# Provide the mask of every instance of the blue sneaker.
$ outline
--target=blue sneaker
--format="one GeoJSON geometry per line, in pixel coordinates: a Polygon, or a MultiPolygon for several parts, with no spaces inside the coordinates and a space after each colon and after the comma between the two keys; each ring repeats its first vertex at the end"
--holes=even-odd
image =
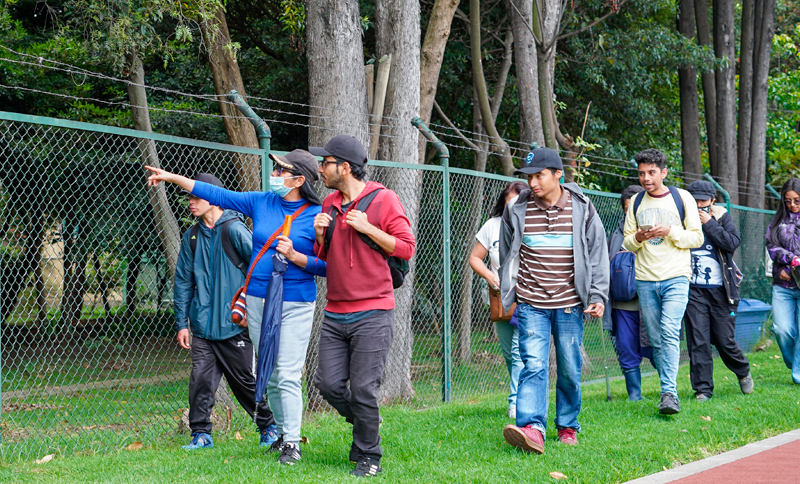
{"type": "Polygon", "coordinates": [[[182,446],[181,448],[187,450],[193,450],[205,448],[213,448],[214,444],[211,435],[207,433],[193,433],[191,443],[187,445],[182,446]]]}
{"type": "Polygon", "coordinates": [[[260,430],[260,441],[259,446],[263,446],[270,447],[278,440],[279,436],[277,426],[274,424],[260,430]]]}

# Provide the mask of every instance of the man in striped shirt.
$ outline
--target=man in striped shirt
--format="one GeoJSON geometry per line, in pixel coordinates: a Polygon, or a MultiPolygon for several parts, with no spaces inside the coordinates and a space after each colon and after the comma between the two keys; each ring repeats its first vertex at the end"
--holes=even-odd
{"type": "Polygon", "coordinates": [[[574,183],[560,184],[563,166],[557,151],[547,148],[539,148],[529,152],[524,166],[514,173],[527,175],[530,189],[522,192],[507,205],[503,217],[500,240],[500,278],[503,303],[506,310],[516,301],[520,330],[519,346],[523,365],[518,388],[516,425],[506,425],[503,435],[511,445],[530,452],[543,453],[548,403],[548,360],[551,333],[554,340],[558,365],[556,391],[556,425],[559,442],[577,446],[578,419],[581,405],[581,350],[584,316],[601,318],[607,301],[609,270],[605,231],[592,203],[574,183]]]}

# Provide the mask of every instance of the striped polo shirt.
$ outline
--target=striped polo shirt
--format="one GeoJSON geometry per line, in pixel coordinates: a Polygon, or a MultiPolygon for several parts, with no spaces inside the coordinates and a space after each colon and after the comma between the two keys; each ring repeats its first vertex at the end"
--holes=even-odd
{"type": "Polygon", "coordinates": [[[582,304],[574,285],[575,272],[574,267],[572,207],[572,197],[569,191],[562,188],[562,197],[552,206],[548,207],[542,199],[532,196],[527,205],[524,230],[520,252],[520,262],[516,292],[518,301],[542,309],[557,309],[573,307],[582,304]]]}

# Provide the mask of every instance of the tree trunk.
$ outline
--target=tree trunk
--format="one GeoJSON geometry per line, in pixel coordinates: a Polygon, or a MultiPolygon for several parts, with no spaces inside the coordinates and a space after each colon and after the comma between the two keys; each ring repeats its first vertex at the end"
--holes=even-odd
{"type": "Polygon", "coordinates": [[[748,181],[748,168],[752,118],[753,70],[755,12],[754,5],[754,0],[742,0],[741,34],[739,60],[739,86],[738,119],[737,154],[738,164],[738,177],[744,181],[748,181]]]}
{"type": "MultiPolygon", "coordinates": [[[[223,123],[228,140],[233,145],[252,148],[258,148],[259,144],[253,125],[245,118],[235,106],[227,101],[226,94],[232,90],[236,90],[246,99],[246,94],[237,60],[231,55],[233,51],[227,48],[231,41],[226,19],[223,8],[218,8],[215,18],[208,23],[202,24],[203,38],[204,44],[208,53],[208,61],[216,94],[219,101],[220,112],[224,116],[223,123]]],[[[260,161],[257,156],[238,153],[234,155],[239,191],[261,191],[260,161]]]]}
{"type": "MultiPolygon", "coordinates": [[[[175,218],[168,201],[164,184],[160,184],[156,187],[147,187],[149,201],[153,210],[154,222],[159,240],[172,277],[174,277],[178,258],[181,235],[175,218]]],[[[132,83],[127,85],[128,96],[131,107],[134,129],[147,132],[152,132],[148,107],[147,94],[144,86],[145,82],[143,64],[136,53],[130,53],[127,58],[130,70],[129,79],[132,83]]],[[[144,165],[160,167],[156,146],[153,140],[139,138],[138,143],[144,165]]]]}
{"type": "MultiPolygon", "coordinates": [[[[420,112],[420,17],[419,2],[415,0],[377,0],[375,13],[376,25],[376,50],[379,57],[392,54],[392,68],[390,72],[384,111],[385,115],[379,151],[379,158],[397,162],[420,163],[418,151],[419,133],[409,122],[420,112]]],[[[393,340],[389,351],[378,400],[385,403],[393,401],[410,399],[414,394],[410,373],[414,336],[412,329],[412,317],[414,297],[414,271],[410,271],[402,287],[395,291],[396,303],[393,340]]],[[[422,176],[418,170],[394,170],[387,180],[388,186],[396,192],[411,223],[412,233],[417,233],[422,176]]]]}
{"type": "Polygon", "coordinates": [[[534,141],[541,146],[545,145],[542,116],[539,94],[539,88],[537,50],[536,43],[530,30],[533,20],[533,2],[529,0],[506,0],[506,9],[511,20],[511,26],[514,38],[514,46],[515,68],[520,100],[520,141],[528,145],[534,141]]]}
{"type": "Polygon", "coordinates": [[[500,136],[493,120],[488,92],[486,85],[482,63],[481,36],[481,28],[480,23],[481,19],[480,0],[470,0],[470,44],[473,80],[477,89],[479,105],[485,128],[493,145],[492,150],[499,156],[505,176],[512,176],[515,169],[508,145],[500,136]]]}
{"type": "MultiPolygon", "coordinates": [[[[689,67],[679,69],[680,108],[681,114],[681,131],[683,171],[698,174],[702,173],[700,138],[699,134],[699,117],[696,69],[689,67]]],[[[680,33],[690,39],[695,36],[693,0],[680,0],[680,9],[677,28],[680,33]]]]}
{"type": "Polygon", "coordinates": [[[110,315],[110,307],[108,299],[108,289],[106,280],[103,273],[98,252],[93,252],[93,265],[95,272],[98,285],[98,290],[100,294],[105,316],[107,319],[110,315]]]}
{"type": "Polygon", "coordinates": [[[776,0],[763,0],[757,8],[761,9],[760,23],[755,26],[758,37],[755,42],[757,49],[754,53],[754,64],[752,108],[752,121],[750,141],[748,174],[749,190],[747,205],[757,208],[764,208],[764,201],[766,158],[766,119],[769,73],[769,63],[774,32],[774,17],[776,6],[776,0]]]}
{"type": "Polygon", "coordinates": [[[717,118],[717,162],[719,182],[730,194],[731,202],[735,204],[739,202],[738,177],[738,169],[736,155],[736,100],[735,75],[734,0],[714,0],[714,48],[716,57],[725,60],[727,65],[716,72],[717,118]]]}
{"type": "Polygon", "coordinates": [[[129,254],[127,262],[127,270],[125,287],[126,293],[125,299],[126,309],[126,318],[129,319],[133,316],[137,308],[138,303],[137,292],[137,283],[141,262],[141,247],[135,246],[132,249],[132,254],[129,254]]]}
{"type": "MultiPolygon", "coordinates": [[[[430,122],[431,115],[438,85],[438,81],[445,48],[449,37],[453,17],[459,4],[459,0],[435,0],[421,49],[420,62],[420,109],[419,116],[426,124],[430,122]]],[[[426,140],[421,139],[419,143],[419,159],[421,163],[425,155],[426,140]]]]}
{"type": "Polygon", "coordinates": [[[364,62],[358,0],[307,0],[306,5],[306,18],[307,52],[309,72],[309,95],[310,113],[309,146],[322,146],[335,135],[346,134],[356,137],[369,150],[369,138],[366,84],[363,72],[364,62]]]}
{"type": "MultiPolygon", "coordinates": [[[[718,175],[717,158],[717,148],[716,135],[717,129],[716,96],[715,75],[714,71],[704,71],[701,76],[702,80],[705,118],[710,170],[712,175],[718,175]]],[[[709,11],[707,0],[695,0],[695,11],[697,30],[698,43],[703,46],[707,46],[712,47],[712,43],[710,30],[709,11]]]]}
{"type": "Polygon", "coordinates": [[[561,133],[558,123],[555,110],[553,89],[554,81],[553,76],[555,64],[556,37],[563,13],[561,2],[557,0],[534,0],[532,28],[540,42],[537,46],[537,54],[538,84],[544,141],[547,147],[558,150],[560,146],[568,151],[572,150],[572,140],[561,133]]]}

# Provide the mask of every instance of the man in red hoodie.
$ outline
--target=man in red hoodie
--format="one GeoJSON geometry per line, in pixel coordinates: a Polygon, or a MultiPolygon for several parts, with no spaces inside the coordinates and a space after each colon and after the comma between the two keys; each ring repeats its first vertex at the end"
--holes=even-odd
{"type": "Polygon", "coordinates": [[[349,459],[357,464],[351,474],[360,477],[374,476],[381,472],[380,461],[382,454],[379,432],[380,416],[377,396],[388,351],[392,341],[395,303],[392,278],[386,257],[394,256],[406,260],[412,257],[415,247],[415,240],[407,217],[397,195],[379,183],[365,182],[367,155],[363,145],[353,136],[339,135],[330,140],[324,148],[308,148],[312,154],[323,157],[318,170],[327,188],[337,190],[326,198],[314,222],[316,236],[315,253],[327,263],[327,302],[319,342],[319,362],[315,377],[315,384],[321,394],[354,427],[349,459]],[[367,208],[361,211],[359,201],[377,190],[367,208]],[[370,238],[382,251],[375,250],[362,240],[361,233],[370,238]]]}

